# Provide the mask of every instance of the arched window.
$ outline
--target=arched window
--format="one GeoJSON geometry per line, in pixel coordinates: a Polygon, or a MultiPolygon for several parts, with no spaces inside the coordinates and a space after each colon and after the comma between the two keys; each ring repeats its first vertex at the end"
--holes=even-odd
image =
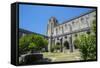
{"type": "Polygon", "coordinates": [[[75,34],[75,37],[77,37],[77,34],[75,34]]]}
{"type": "Polygon", "coordinates": [[[56,27],[56,36],[58,33],[58,29],[56,27]]]}
{"type": "Polygon", "coordinates": [[[67,36],[64,37],[67,39],[67,36]]]}
{"type": "Polygon", "coordinates": [[[68,41],[65,41],[64,43],[64,47],[67,49],[69,49],[69,45],[68,41]]]}
{"type": "Polygon", "coordinates": [[[59,37],[56,39],[59,40],[59,37]]]}
{"type": "Polygon", "coordinates": [[[92,32],[88,31],[85,33],[89,34],[92,32]]]}
{"type": "Polygon", "coordinates": [[[62,33],[64,33],[64,30],[62,25],[62,33]]]}
{"type": "Polygon", "coordinates": [[[82,16],[81,20],[82,24],[84,22],[84,18],[82,16]]]}
{"type": "Polygon", "coordinates": [[[67,24],[65,24],[65,29],[67,29],[67,24]]]}
{"type": "Polygon", "coordinates": [[[73,25],[76,23],[73,21],[72,24],[73,25]]]}

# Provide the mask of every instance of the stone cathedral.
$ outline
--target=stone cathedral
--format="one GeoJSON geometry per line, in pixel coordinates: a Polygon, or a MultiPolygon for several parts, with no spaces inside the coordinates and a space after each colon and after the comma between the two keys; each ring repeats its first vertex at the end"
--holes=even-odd
{"type": "Polygon", "coordinates": [[[87,34],[91,33],[91,26],[93,22],[96,18],[96,12],[97,11],[93,10],[91,11],[90,11],[86,13],[79,16],[73,18],[69,20],[65,21],[61,24],[60,25],[58,21],[55,17],[51,17],[48,22],[47,27],[47,34],[49,43],[48,46],[48,51],[50,52],[52,47],[55,45],[57,45],[59,43],[61,47],[60,50],[62,52],[66,51],[67,50],[71,51],[72,53],[76,48],[74,44],[75,37],[77,37],[82,34],[87,34]]]}

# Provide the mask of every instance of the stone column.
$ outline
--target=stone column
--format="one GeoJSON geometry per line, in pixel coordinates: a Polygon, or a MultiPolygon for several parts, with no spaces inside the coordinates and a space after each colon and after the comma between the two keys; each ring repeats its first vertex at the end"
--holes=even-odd
{"type": "Polygon", "coordinates": [[[48,51],[51,52],[52,44],[52,36],[50,36],[48,46],[48,51]]]}
{"type": "Polygon", "coordinates": [[[70,47],[70,52],[73,52],[74,50],[74,46],[72,40],[72,36],[71,34],[70,41],[70,45],[69,43],[70,47]]]}
{"type": "Polygon", "coordinates": [[[63,41],[62,43],[63,39],[61,37],[60,41],[61,47],[61,52],[63,52],[63,41]]]}
{"type": "MultiPolygon", "coordinates": [[[[70,43],[70,52],[73,52],[74,50],[74,46],[72,40],[72,34],[71,34],[69,39],[70,43]]],[[[70,23],[69,28],[70,26],[70,32],[72,32],[72,27],[70,23]]]]}
{"type": "Polygon", "coordinates": [[[63,49],[63,53],[65,53],[65,49],[66,50],[64,45],[65,41],[65,35],[63,38],[63,44],[62,42],[63,49]]]}

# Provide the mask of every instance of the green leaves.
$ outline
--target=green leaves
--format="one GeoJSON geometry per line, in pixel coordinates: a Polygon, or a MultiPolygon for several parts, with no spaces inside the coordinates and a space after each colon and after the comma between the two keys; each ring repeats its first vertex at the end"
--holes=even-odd
{"type": "Polygon", "coordinates": [[[33,42],[29,44],[28,48],[31,49],[36,48],[37,47],[35,43],[34,44],[33,42]]]}
{"type": "Polygon", "coordinates": [[[22,54],[27,53],[29,51],[35,51],[33,50],[37,51],[40,51],[42,48],[47,46],[48,45],[48,41],[43,37],[39,35],[31,34],[27,35],[26,35],[20,38],[19,41],[19,53],[22,54]]]}
{"type": "Polygon", "coordinates": [[[96,59],[96,20],[94,20],[91,28],[92,30],[91,29],[92,33],[93,34],[85,34],[81,35],[77,38],[76,39],[74,42],[75,46],[76,44],[80,50],[81,54],[81,57],[85,60],[89,60],[89,59],[93,60],[96,59]]]}
{"type": "Polygon", "coordinates": [[[96,32],[96,20],[94,20],[92,26],[92,30],[95,34],[96,32]]]}
{"type": "Polygon", "coordinates": [[[91,59],[95,59],[96,57],[96,37],[93,35],[88,35],[84,34],[82,35],[77,39],[75,40],[78,42],[75,43],[78,47],[79,48],[81,53],[81,57],[85,60],[91,59]]]}
{"type": "Polygon", "coordinates": [[[28,50],[28,46],[31,41],[29,40],[32,38],[27,35],[22,37],[19,39],[19,53],[22,54],[26,53],[28,50]]]}

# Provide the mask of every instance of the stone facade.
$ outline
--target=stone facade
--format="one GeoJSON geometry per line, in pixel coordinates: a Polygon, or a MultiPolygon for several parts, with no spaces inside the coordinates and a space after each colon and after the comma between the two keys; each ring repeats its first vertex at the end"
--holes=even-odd
{"type": "Polygon", "coordinates": [[[73,41],[74,41],[76,36],[78,37],[80,34],[88,34],[86,33],[90,32],[92,23],[94,19],[95,21],[96,17],[96,12],[97,11],[93,10],[91,11],[90,11],[86,13],[76,17],[64,22],[61,24],[60,25],[58,21],[55,17],[51,17],[48,22],[47,27],[47,36],[49,37],[48,40],[49,42],[48,47],[48,51],[51,51],[51,48],[58,43],[60,43],[61,47],[61,52],[64,52],[64,48],[65,50],[68,49],[72,52],[74,51],[75,47],[73,41]]]}

